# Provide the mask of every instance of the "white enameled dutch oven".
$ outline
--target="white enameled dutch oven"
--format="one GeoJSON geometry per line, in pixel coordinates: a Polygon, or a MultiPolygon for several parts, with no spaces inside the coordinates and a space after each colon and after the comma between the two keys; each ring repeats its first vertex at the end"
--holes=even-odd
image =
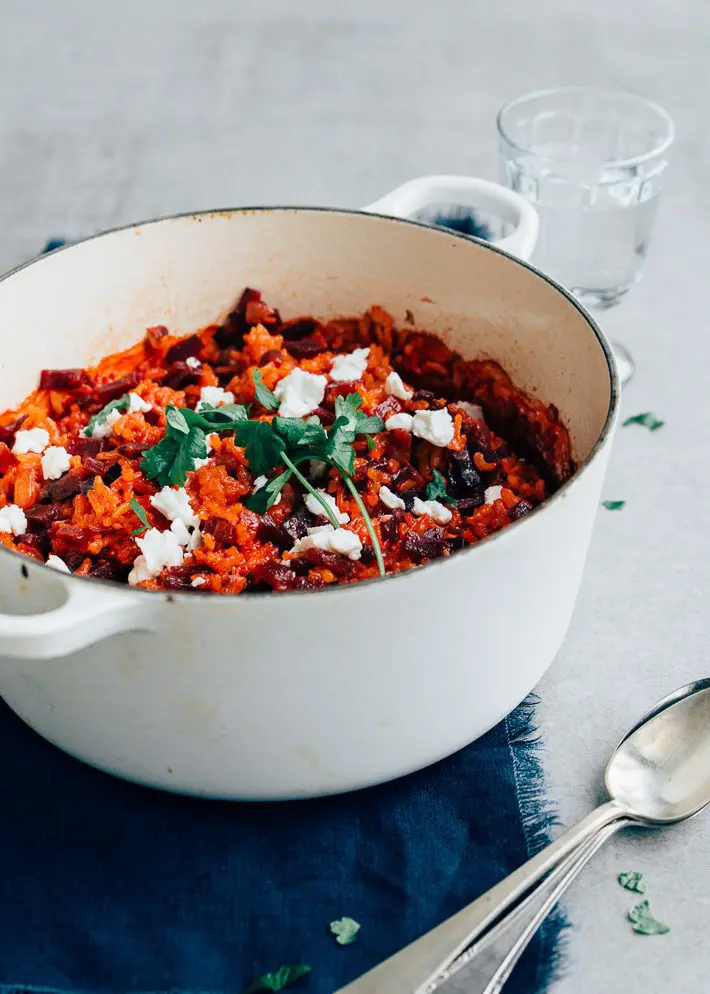
{"type": "Polygon", "coordinates": [[[520,387],[558,406],[570,432],[579,469],[569,483],[535,513],[466,551],[397,577],[316,592],[236,596],[151,592],[58,573],[0,547],[0,695],[47,740],[103,770],[153,786],[212,797],[254,799],[296,798],[342,791],[387,780],[443,758],[483,734],[525,697],[549,666],[568,627],[591,534],[616,419],[618,388],[609,346],[591,319],[569,294],[523,262],[533,249],[538,220],[527,202],[490,182],[458,177],[433,177],[410,182],[364,211],[278,208],[237,209],[166,218],[101,234],[23,266],[0,280],[0,409],[12,407],[37,385],[39,368],[87,365],[138,340],[147,326],[161,324],[185,334],[223,318],[244,286],[258,287],[285,317],[355,315],[379,303],[401,323],[407,311],[466,357],[486,354],[500,361],[520,387]],[[496,212],[515,229],[497,246],[403,219],[429,204],[458,203],[496,212]]]}

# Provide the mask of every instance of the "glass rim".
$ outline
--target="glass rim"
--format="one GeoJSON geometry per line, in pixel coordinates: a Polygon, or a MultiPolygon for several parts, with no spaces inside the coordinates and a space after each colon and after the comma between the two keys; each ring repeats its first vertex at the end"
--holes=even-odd
{"type": "Polygon", "coordinates": [[[579,160],[563,155],[559,156],[539,153],[532,148],[516,141],[510,136],[503,123],[504,115],[517,106],[536,98],[572,93],[601,94],[612,96],[629,98],[641,105],[654,111],[666,126],[666,134],[652,150],[638,155],[625,158],[605,160],[600,166],[606,167],[635,165],[655,159],[668,150],[675,140],[675,125],[671,116],[661,105],[650,99],[631,92],[610,87],[575,85],[548,88],[532,91],[517,97],[505,103],[497,113],[496,122],[498,133],[509,145],[518,151],[534,155],[540,159],[546,159],[552,162],[575,162],[579,160]]]}

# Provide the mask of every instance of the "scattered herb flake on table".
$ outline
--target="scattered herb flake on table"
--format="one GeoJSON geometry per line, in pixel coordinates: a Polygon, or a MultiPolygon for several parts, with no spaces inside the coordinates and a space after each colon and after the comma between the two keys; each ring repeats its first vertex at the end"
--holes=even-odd
{"type": "Polygon", "coordinates": [[[651,412],[644,412],[627,418],[623,423],[623,427],[636,424],[646,427],[652,432],[657,430],[664,426],[665,421],[657,419],[651,412]]]}
{"type": "Polygon", "coordinates": [[[608,510],[613,511],[620,510],[624,508],[626,501],[624,500],[602,500],[602,506],[608,510]]]}
{"type": "Polygon", "coordinates": [[[360,924],[350,917],[343,917],[330,923],[329,927],[331,932],[335,937],[337,943],[341,945],[347,945],[354,942],[361,927],[360,924]]]}
{"type": "Polygon", "coordinates": [[[279,991],[294,984],[300,979],[311,972],[311,967],[304,964],[298,965],[282,965],[274,972],[265,974],[253,981],[244,992],[244,994],[255,994],[262,991],[279,991]]]}
{"type": "Polygon", "coordinates": [[[651,915],[648,899],[641,902],[629,910],[628,914],[628,918],[632,923],[633,931],[638,934],[643,935],[665,934],[670,931],[669,927],[664,925],[651,915]]]}
{"type": "Polygon", "coordinates": [[[636,871],[626,871],[618,874],[618,883],[627,890],[641,894],[645,893],[647,885],[643,882],[641,873],[636,871]]]}

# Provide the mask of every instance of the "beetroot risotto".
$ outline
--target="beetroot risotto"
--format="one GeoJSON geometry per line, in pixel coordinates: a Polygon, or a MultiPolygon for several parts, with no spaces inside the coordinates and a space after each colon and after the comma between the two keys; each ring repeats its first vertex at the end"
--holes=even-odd
{"type": "Polygon", "coordinates": [[[520,392],[498,364],[490,360],[465,361],[431,334],[395,328],[392,318],[378,306],[360,317],[321,322],[309,317],[283,322],[257,291],[247,289],[225,323],[181,339],[162,327],[149,328],[142,342],[87,369],[42,370],[38,389],[16,410],[0,414],[0,544],[59,570],[154,589],[218,592],[309,590],[396,573],[458,552],[530,513],[573,473],[569,437],[555,409],[520,392]]]}

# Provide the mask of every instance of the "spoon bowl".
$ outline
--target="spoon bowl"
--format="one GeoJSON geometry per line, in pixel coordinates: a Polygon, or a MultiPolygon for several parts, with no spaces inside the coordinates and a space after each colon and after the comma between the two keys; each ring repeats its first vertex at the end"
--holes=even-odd
{"type": "Polygon", "coordinates": [[[685,686],[662,701],[624,737],[613,754],[606,769],[605,782],[610,796],[632,816],[643,822],[662,825],[680,821],[695,815],[710,802],[710,678],[685,686]]]}

